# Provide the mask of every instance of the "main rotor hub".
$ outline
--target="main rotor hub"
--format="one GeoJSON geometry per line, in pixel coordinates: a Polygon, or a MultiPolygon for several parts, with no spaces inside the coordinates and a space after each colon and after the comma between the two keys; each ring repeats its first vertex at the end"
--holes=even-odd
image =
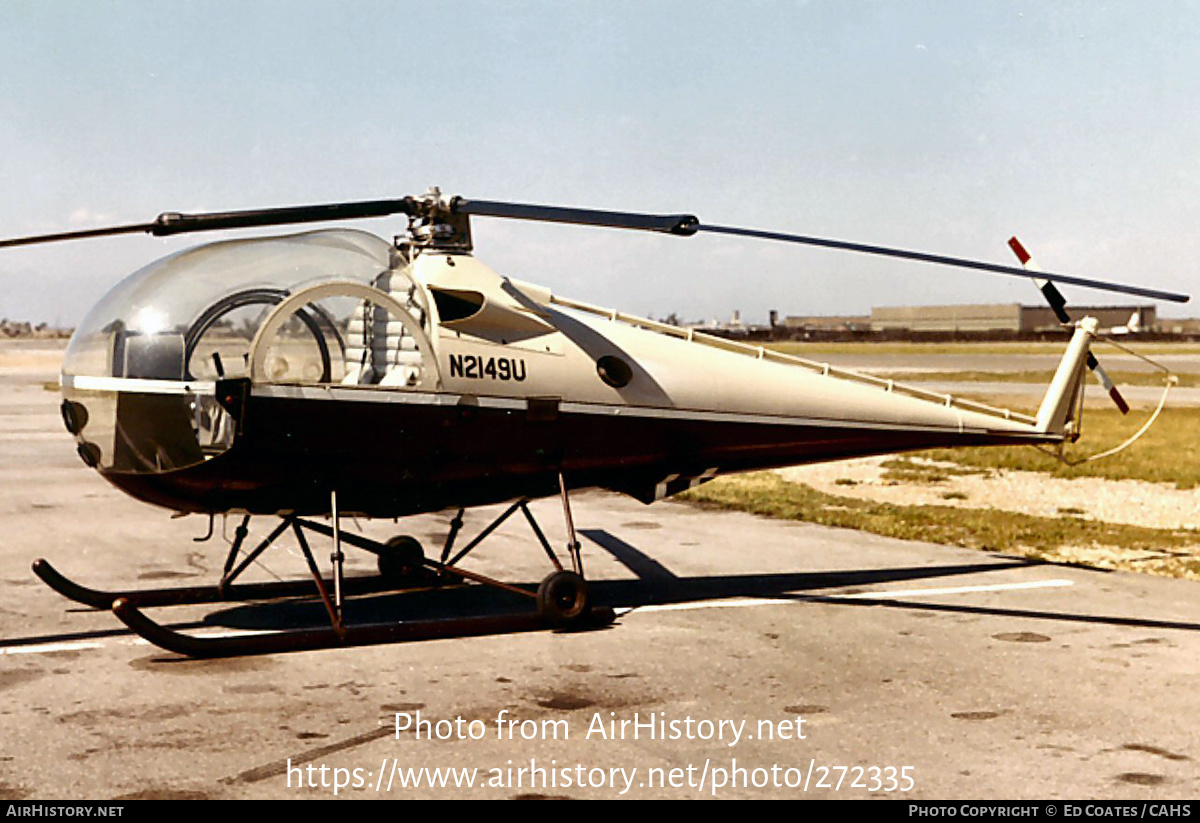
{"type": "Polygon", "coordinates": [[[411,245],[419,249],[442,250],[462,252],[471,252],[472,245],[469,216],[455,213],[454,206],[456,198],[446,197],[437,186],[430,188],[425,194],[413,199],[415,207],[409,215],[408,235],[411,245]]]}

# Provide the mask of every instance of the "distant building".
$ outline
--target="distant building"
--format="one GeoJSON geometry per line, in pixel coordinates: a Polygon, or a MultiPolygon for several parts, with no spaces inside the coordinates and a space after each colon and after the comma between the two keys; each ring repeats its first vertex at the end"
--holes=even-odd
{"type": "MultiPolygon", "coordinates": [[[[925,332],[1006,332],[1021,333],[1045,331],[1060,328],[1060,323],[1049,306],[1024,306],[1015,303],[935,306],[873,307],[870,317],[870,327],[872,331],[900,330],[925,332]]],[[[1101,328],[1127,327],[1133,319],[1136,329],[1153,330],[1157,323],[1156,307],[1150,306],[1082,306],[1070,305],[1069,310],[1073,318],[1096,317],[1101,328]]]]}
{"type": "MultiPolygon", "coordinates": [[[[674,314],[667,316],[666,323],[729,337],[821,339],[862,339],[874,334],[890,337],[904,337],[910,334],[989,336],[1034,335],[1063,328],[1049,306],[1024,306],[1017,303],[959,305],[874,307],[869,315],[787,315],[781,322],[777,310],[769,311],[769,325],[750,324],[743,321],[740,311],[734,310],[728,322],[717,319],[694,322],[682,321],[674,314]]],[[[1101,331],[1120,333],[1200,334],[1200,319],[1159,319],[1155,306],[1086,306],[1071,304],[1067,309],[1073,318],[1096,317],[1101,331]]]]}
{"type": "Polygon", "coordinates": [[[1158,320],[1159,330],[1164,333],[1171,334],[1182,334],[1195,335],[1200,334],[1200,318],[1162,318],[1158,320]]]}
{"type": "Polygon", "coordinates": [[[1018,303],[1002,304],[927,306],[872,307],[869,326],[872,331],[905,330],[913,331],[1021,331],[1021,307],[1018,303]]]}
{"type": "Polygon", "coordinates": [[[783,324],[786,328],[795,330],[834,331],[865,331],[870,329],[872,319],[868,316],[789,316],[785,317],[783,324]]]}

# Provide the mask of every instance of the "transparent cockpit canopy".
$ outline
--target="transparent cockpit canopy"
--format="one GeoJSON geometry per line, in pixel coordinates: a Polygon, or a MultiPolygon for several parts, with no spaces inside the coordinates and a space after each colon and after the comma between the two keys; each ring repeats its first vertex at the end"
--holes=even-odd
{"type": "MultiPolygon", "coordinates": [[[[125,279],[109,292],[77,328],[64,359],[63,375],[181,380],[200,380],[245,375],[250,342],[268,312],[300,284],[329,277],[371,283],[398,263],[392,244],[374,235],[356,230],[323,230],[278,237],[224,241],[195,247],[156,261],[125,279]]],[[[316,333],[321,318],[296,319],[298,336],[316,333]]]]}
{"type": "Polygon", "coordinates": [[[406,273],[391,270],[376,280],[372,288],[347,279],[317,281],[301,288],[272,311],[261,326],[250,351],[249,375],[255,383],[357,386],[396,389],[436,386],[440,378],[428,330],[430,320],[426,298],[406,273]]]}

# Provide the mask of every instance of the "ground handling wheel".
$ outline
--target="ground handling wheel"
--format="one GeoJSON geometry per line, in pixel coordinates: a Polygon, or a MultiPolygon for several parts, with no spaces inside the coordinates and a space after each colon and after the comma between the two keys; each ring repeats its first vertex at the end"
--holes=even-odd
{"type": "Polygon", "coordinates": [[[378,570],[381,576],[390,581],[398,583],[413,583],[427,576],[424,564],[424,554],[421,544],[412,536],[402,535],[391,538],[386,542],[389,552],[378,554],[377,559],[378,570]]]}
{"type": "Polygon", "coordinates": [[[539,586],[537,594],[537,603],[539,615],[547,622],[555,626],[565,626],[578,622],[590,612],[590,601],[588,585],[584,579],[576,573],[568,571],[556,571],[545,578],[539,586]]]}

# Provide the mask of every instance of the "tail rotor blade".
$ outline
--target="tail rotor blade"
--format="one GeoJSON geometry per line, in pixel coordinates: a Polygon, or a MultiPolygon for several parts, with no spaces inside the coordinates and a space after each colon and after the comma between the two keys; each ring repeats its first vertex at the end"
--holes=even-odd
{"type": "MultiPolygon", "coordinates": [[[[1122,414],[1128,414],[1130,408],[1114,383],[1090,350],[1087,356],[1087,364],[1122,414]]],[[[1034,275],[1032,278],[1043,294],[1061,323],[1072,324],[1072,319],[1066,311],[1066,300],[1053,283],[1034,275]]],[[[1007,242],[1027,272],[1040,274],[1041,270],[1015,235],[1014,236],[1007,242]]]]}
{"type": "MultiPolygon", "coordinates": [[[[1034,282],[1038,287],[1061,323],[1068,324],[1073,322],[1065,310],[1066,302],[1065,298],[1052,282],[1038,277],[1033,277],[1034,282]]],[[[1033,260],[1029,253],[1020,242],[1017,237],[1013,236],[1008,243],[1026,271],[1040,273],[1041,269],[1033,260]]]]}
{"type": "Polygon", "coordinates": [[[1088,365],[1099,380],[1101,384],[1122,414],[1128,414],[1130,408],[1107,373],[1093,355],[1089,352],[1087,360],[1088,365]]]}

